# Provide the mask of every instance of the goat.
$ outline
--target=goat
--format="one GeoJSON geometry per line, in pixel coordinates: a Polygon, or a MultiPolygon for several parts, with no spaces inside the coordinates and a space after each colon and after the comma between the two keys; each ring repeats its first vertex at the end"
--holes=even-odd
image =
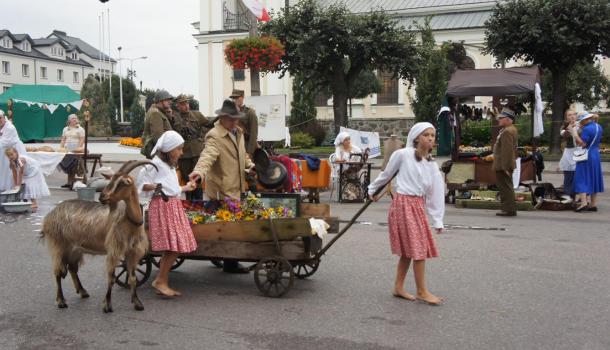
{"type": "Polygon", "coordinates": [[[110,181],[100,194],[98,202],[78,200],[70,200],[60,203],[43,219],[42,238],[46,239],[53,264],[53,270],[57,285],[56,301],[59,308],[67,308],[60,281],[70,272],[77,293],[84,299],[90,296],[82,285],[78,276],[78,268],[83,264],[83,254],[100,255],[106,254],[106,270],[108,286],[103,305],[104,313],[112,312],[111,293],[115,279],[114,270],[122,258],[126,261],[131,297],[135,310],[143,310],[144,308],[136,293],[136,283],[135,268],[148,249],[149,243],[143,224],[143,214],[139,204],[138,195],[134,179],[129,173],[139,166],[147,164],[155,165],[148,161],[128,161],[116,173],[105,175],[110,181]]]}

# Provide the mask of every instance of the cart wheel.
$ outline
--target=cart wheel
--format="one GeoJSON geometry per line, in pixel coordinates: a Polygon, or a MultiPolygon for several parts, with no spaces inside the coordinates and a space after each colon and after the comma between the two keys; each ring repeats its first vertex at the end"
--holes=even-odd
{"type": "Polygon", "coordinates": [[[268,297],[273,297],[277,298],[282,296],[288,292],[292,287],[294,282],[294,272],[290,263],[282,257],[276,256],[274,257],[266,257],[259,261],[254,270],[254,277],[256,285],[263,294],[268,297]]]}
{"type": "MultiPolygon", "coordinates": [[[[152,269],[152,258],[146,256],[140,260],[139,264],[136,268],[135,272],[137,281],[137,287],[139,287],[147,281],[150,276],[152,269]]],[[[115,282],[120,286],[124,288],[129,288],[128,276],[126,263],[122,261],[115,269],[114,274],[115,278],[115,282]]]]}
{"type": "Polygon", "coordinates": [[[317,270],[319,266],[319,260],[312,260],[302,263],[300,263],[293,267],[293,271],[294,271],[296,277],[300,279],[304,279],[313,275],[317,270]]]}
{"type": "MultiPolygon", "coordinates": [[[[184,257],[178,257],[175,261],[170,270],[174,270],[181,266],[184,263],[185,259],[184,257]]],[[[160,268],[160,257],[151,257],[151,258],[152,266],[153,264],[156,268],[160,268]]]]}

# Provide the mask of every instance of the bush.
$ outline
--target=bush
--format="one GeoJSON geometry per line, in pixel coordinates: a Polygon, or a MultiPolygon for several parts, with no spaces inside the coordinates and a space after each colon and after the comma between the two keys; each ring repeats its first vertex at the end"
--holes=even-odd
{"type": "Polygon", "coordinates": [[[291,135],[291,147],[309,148],[313,147],[315,143],[315,139],[310,135],[306,133],[300,132],[298,132],[291,135]]]}
{"type": "Polygon", "coordinates": [[[481,121],[463,121],[461,127],[462,125],[462,136],[461,141],[462,145],[471,146],[480,145],[484,146],[490,144],[491,136],[491,120],[483,120],[481,121]]]}
{"type": "Polygon", "coordinates": [[[324,141],[326,137],[326,130],[317,122],[311,122],[313,123],[308,123],[308,124],[303,130],[303,132],[310,135],[314,140],[315,146],[320,146],[324,141]]]}

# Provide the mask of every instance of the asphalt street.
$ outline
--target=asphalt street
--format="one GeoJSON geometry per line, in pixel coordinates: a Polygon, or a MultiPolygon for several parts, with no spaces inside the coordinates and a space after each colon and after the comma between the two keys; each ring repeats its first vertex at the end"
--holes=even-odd
{"type": "MultiPolygon", "coordinates": [[[[445,222],[449,229],[436,237],[441,257],[427,261],[427,282],[432,292],[445,298],[445,303],[438,307],[398,299],[391,296],[396,258],[390,255],[386,222],[389,200],[385,199],[371,206],[354,226],[324,257],[317,273],[307,280],[297,280],[291,292],[281,299],[265,298],[259,294],[251,275],[227,275],[205,261],[187,261],[170,275],[172,285],[185,295],[167,301],[155,295],[149,282],[138,290],[146,310],[139,312],[132,309],[127,290],[115,287],[113,314],[103,314],[101,304],[105,290],[104,257],[88,257],[79,275],[92,298],[79,299],[69,278],[64,281],[64,290],[69,308],[59,310],[55,304],[55,284],[46,245],[37,238],[42,218],[58,201],[75,197],[74,192],[52,189],[53,198],[42,201],[38,213],[14,216],[0,215],[0,269],[3,279],[0,291],[0,349],[330,349],[554,349],[610,349],[610,214],[610,195],[603,194],[598,213],[548,212],[520,212],[517,218],[499,218],[491,211],[448,207],[445,222]]],[[[348,221],[361,204],[333,204],[332,213],[348,221]]],[[[54,176],[48,181],[54,188],[62,183],[64,177],[54,176]]],[[[414,293],[414,282],[409,272],[407,290],[414,293]]],[[[559,174],[546,177],[557,184],[560,180],[559,174]]]]}

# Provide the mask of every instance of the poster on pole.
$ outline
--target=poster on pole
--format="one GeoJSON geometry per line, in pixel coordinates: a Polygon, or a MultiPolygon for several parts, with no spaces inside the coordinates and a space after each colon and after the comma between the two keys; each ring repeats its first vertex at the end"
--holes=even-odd
{"type": "Polygon", "coordinates": [[[244,102],[246,106],[253,108],[256,112],[258,119],[258,141],[280,141],[285,139],[286,129],[286,95],[270,95],[266,96],[247,96],[244,102]]]}

